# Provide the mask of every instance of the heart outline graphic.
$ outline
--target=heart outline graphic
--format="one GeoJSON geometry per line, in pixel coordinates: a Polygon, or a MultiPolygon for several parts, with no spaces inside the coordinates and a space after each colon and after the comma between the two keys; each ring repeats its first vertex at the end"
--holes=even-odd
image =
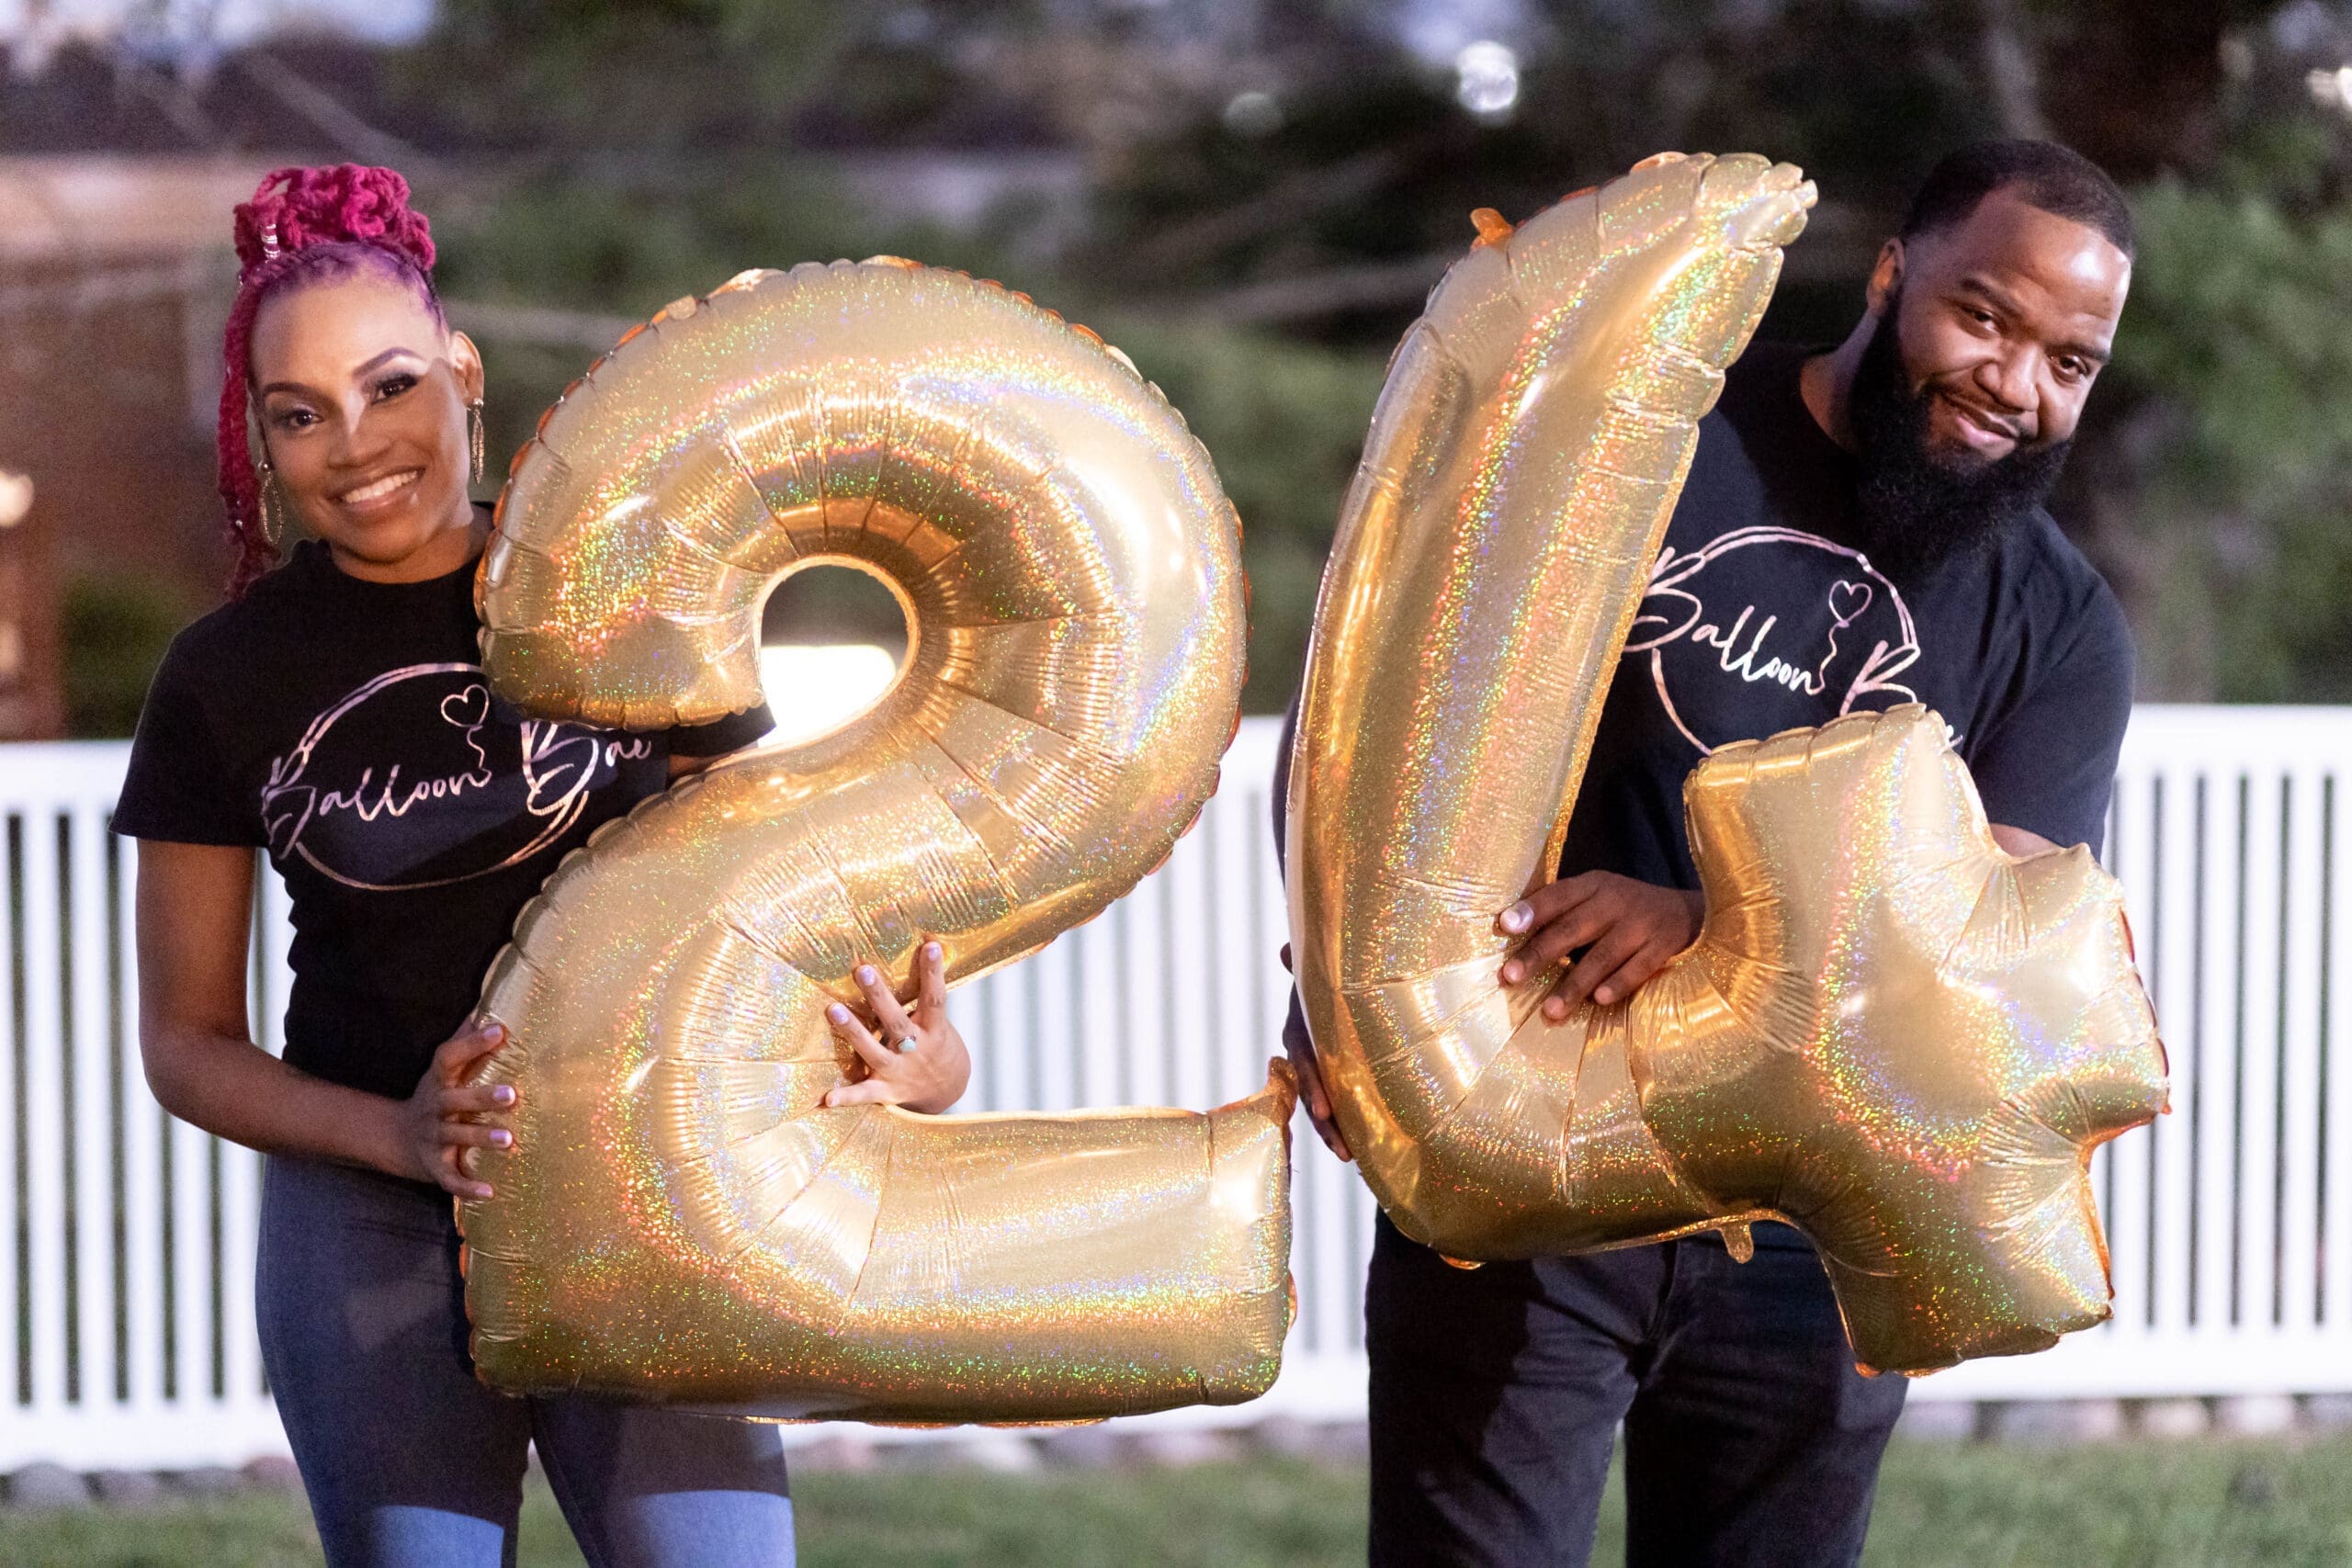
{"type": "Polygon", "coordinates": [[[1874,598],[1874,589],[1867,582],[1841,579],[1832,586],[1828,597],[1828,606],[1836,625],[1841,628],[1849,626],[1868,611],[1874,598]],[[1841,608],[1841,600],[1854,600],[1851,611],[1841,608]]]}
{"type": "Polygon", "coordinates": [[[443,719],[454,727],[469,733],[482,728],[489,718],[491,705],[487,685],[475,683],[445,696],[437,706],[443,719]],[[460,705],[458,714],[451,711],[453,705],[460,705]]]}

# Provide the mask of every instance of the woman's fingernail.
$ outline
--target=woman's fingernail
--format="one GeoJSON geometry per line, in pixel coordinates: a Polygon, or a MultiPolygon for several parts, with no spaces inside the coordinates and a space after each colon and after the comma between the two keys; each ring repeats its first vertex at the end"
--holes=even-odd
{"type": "Polygon", "coordinates": [[[502,1129],[492,1131],[491,1141],[493,1146],[503,1148],[512,1145],[512,1134],[502,1129]]]}
{"type": "Polygon", "coordinates": [[[832,1003],[827,1009],[827,1016],[830,1021],[837,1025],[847,1023],[849,1017],[848,1010],[841,1003],[832,1003]]]}
{"type": "Polygon", "coordinates": [[[876,970],[871,965],[859,965],[854,972],[857,982],[862,985],[871,985],[876,983],[877,977],[876,970]]]}
{"type": "Polygon", "coordinates": [[[492,1097],[494,1102],[500,1105],[512,1105],[515,1097],[515,1092],[513,1087],[508,1085],[498,1085],[492,1090],[492,1097]]]}
{"type": "Polygon", "coordinates": [[[936,961],[943,957],[943,949],[940,943],[934,942],[924,944],[923,956],[926,960],[936,961]]]}
{"type": "Polygon", "coordinates": [[[483,1033],[485,1038],[494,1043],[503,1043],[506,1037],[506,1032],[503,1024],[492,1022],[484,1029],[483,1033]]]}

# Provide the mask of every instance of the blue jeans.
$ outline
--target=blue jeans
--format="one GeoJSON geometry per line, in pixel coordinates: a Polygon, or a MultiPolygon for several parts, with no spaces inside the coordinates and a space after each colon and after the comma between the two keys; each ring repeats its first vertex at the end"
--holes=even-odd
{"type": "Polygon", "coordinates": [[[484,1568],[514,1564],[527,1445],[536,1442],[548,1482],[592,1568],[745,1568],[794,1562],[793,1517],[781,1442],[775,1427],[577,1396],[525,1400],[496,1393],[476,1379],[466,1348],[467,1327],[450,1199],[434,1189],[340,1166],[274,1156],[266,1164],[258,1252],[257,1308],[264,1362],[331,1568],[484,1568]]]}
{"type": "Polygon", "coordinates": [[[1589,1558],[1618,1423],[1624,1424],[1628,1568],[1825,1568],[1859,1562],[1881,1458],[1905,1396],[1904,1377],[1859,1375],[1824,1269],[1802,1235],[1783,1224],[1757,1224],[1754,1260],[1735,1264],[1715,1235],[1596,1254],[1460,1269],[1405,1236],[1380,1218],[1365,1298],[1370,1369],[1371,1562],[1378,1568],[1490,1563],[1499,1568],[1580,1568],[1589,1558]]]}

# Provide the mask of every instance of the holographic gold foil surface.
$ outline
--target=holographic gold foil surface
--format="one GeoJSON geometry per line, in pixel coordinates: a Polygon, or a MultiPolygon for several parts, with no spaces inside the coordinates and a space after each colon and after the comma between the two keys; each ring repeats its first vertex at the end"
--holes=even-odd
{"type": "Polygon", "coordinates": [[[1796,170],[1749,157],[1668,157],[1489,237],[1449,273],[1395,359],[1324,581],[1291,778],[1289,890],[1299,986],[1339,1121],[1376,1197],[1404,1232],[1458,1259],[1497,1259],[1607,1248],[1719,1227],[1736,1249],[1755,1219],[1787,1218],[1812,1236],[1831,1275],[1859,1360],[1871,1370],[1925,1371],[1975,1355],[2031,1350],[2108,1315],[2106,1256],[2084,1170],[2093,1146],[2163,1109],[2165,1060],[2132,960],[2117,887],[2080,849],[2021,863],[1999,852],[1939,720],[1914,707],[1718,750],[1685,787],[1691,843],[1707,899],[1700,942],[1629,1001],[1546,1022],[1537,1010],[1557,970],[1502,988],[1498,912],[1552,876],[1596,722],[1722,369],[1746,344],[1814,196],[1796,170]]]}
{"type": "Polygon", "coordinates": [[[604,829],[549,879],[487,979],[481,1010],[511,1031],[486,1077],[518,1085],[513,1150],[478,1152],[493,1199],[461,1204],[475,1361],[488,1382],[514,1393],[578,1388],[749,1415],[925,1422],[1060,1421],[1258,1395],[1273,1381],[1288,1321],[1287,1068],[1253,1100],[1216,1111],[932,1117],[873,1106],[819,1108],[848,1065],[822,1018],[859,962],[877,961],[907,988],[917,942],[943,942],[951,981],[1004,965],[1098,912],[1164,857],[1212,791],[1238,705],[1245,626],[1237,521],[1203,449],[1125,357],[1022,297],[959,275],[888,260],[746,275],[636,331],[566,394],[514,466],[480,581],[485,664],[500,694],[539,716],[642,727],[707,719],[755,703],[760,606],[784,574],[820,561],[860,566],[893,586],[908,610],[911,644],[900,678],[876,707],[825,738],[721,765],[604,829]]]}

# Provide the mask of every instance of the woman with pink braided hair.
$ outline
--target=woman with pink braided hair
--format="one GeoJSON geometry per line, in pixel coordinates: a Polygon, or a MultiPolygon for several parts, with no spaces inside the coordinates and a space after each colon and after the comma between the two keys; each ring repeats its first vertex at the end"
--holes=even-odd
{"type": "MultiPolygon", "coordinates": [[[[261,483],[248,442],[248,417],[253,386],[253,333],[262,301],[277,293],[293,293],[304,283],[370,274],[422,304],[454,349],[450,367],[468,411],[478,416],[482,402],[480,356],[464,334],[449,334],[429,277],[436,253],[424,215],[407,206],[407,182],[390,169],[346,164],[328,167],[279,169],[267,175],[253,200],[234,209],[234,242],[241,265],[239,289],[224,332],[224,372],[217,433],[218,475],[235,561],[230,592],[237,598],[280,556],[275,529],[264,516],[261,483]]],[[[435,508],[413,508],[413,515],[431,516],[435,508]]]]}
{"type": "Polygon", "coordinates": [[[267,1154],[255,1285],[264,1360],[331,1565],[391,1568],[512,1563],[527,1450],[533,1446],[590,1562],[652,1568],[790,1562],[793,1516],[775,1428],[582,1398],[509,1399],[472,1376],[450,1194],[487,1194],[459,1166],[463,1148],[506,1145],[514,1090],[464,1083],[502,1039],[468,1024],[481,976],[540,881],[598,826],[768,728],[764,708],[699,728],[639,735],[522,720],[493,704],[478,662],[471,580],[490,524],[468,487],[481,477],[483,366],[472,343],[447,326],[431,280],[435,246],[398,174],[346,165],[276,170],[234,216],[241,283],[225,334],[218,471],[235,560],[229,603],[177,637],[149,693],[114,827],[140,842],[137,914],[142,1055],[153,1092],[176,1116],[267,1154]],[[295,931],[283,1060],[253,1043],[245,1001],[255,848],[266,850],[288,884],[295,931]]]}

